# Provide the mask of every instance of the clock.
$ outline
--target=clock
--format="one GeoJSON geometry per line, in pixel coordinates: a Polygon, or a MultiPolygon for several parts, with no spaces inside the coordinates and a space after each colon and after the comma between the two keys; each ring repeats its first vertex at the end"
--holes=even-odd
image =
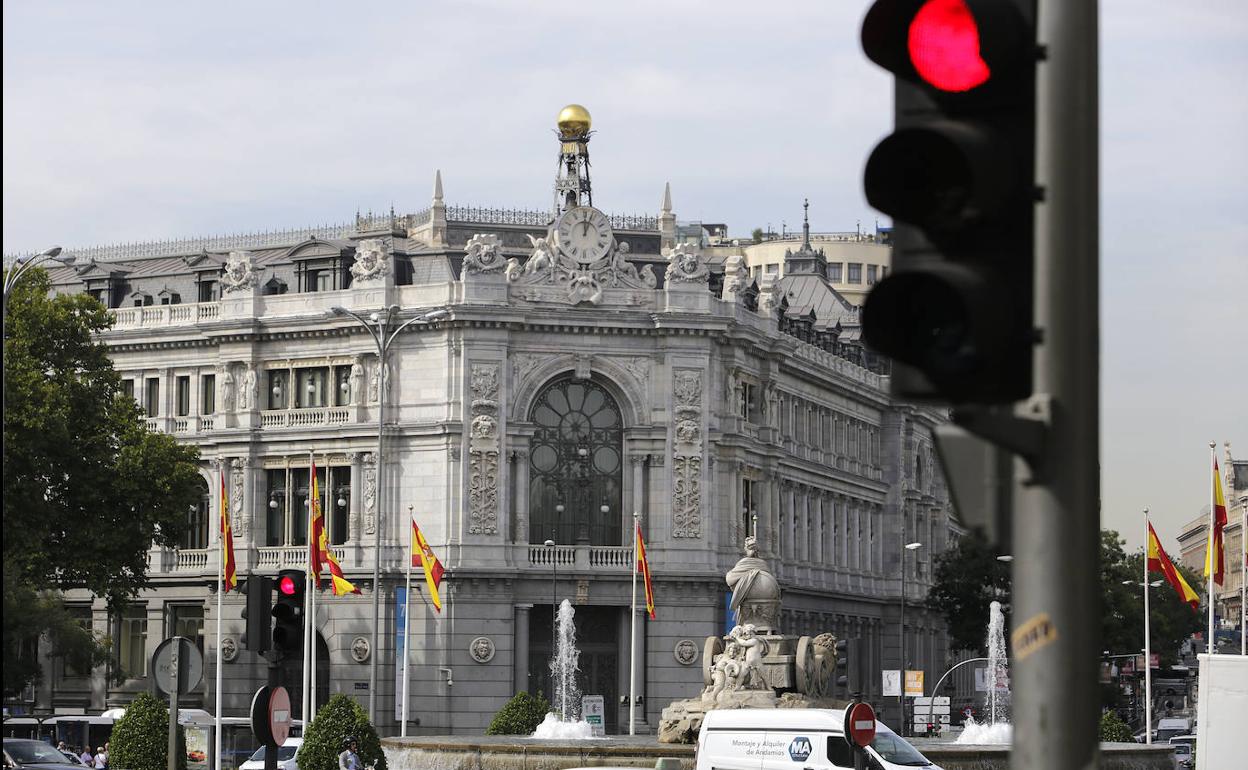
{"type": "Polygon", "coordinates": [[[608,217],[596,208],[583,206],[568,209],[559,219],[556,228],[559,247],[568,256],[580,263],[589,263],[600,259],[608,253],[613,239],[613,234],[608,217]]]}

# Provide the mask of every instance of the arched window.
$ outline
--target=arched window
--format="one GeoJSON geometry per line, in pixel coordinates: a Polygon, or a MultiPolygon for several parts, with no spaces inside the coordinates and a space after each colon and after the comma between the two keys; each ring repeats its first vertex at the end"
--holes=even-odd
{"type": "Polygon", "coordinates": [[[573,380],[570,376],[550,382],[537,394],[529,418],[537,427],[530,448],[530,541],[537,544],[552,538],[558,545],[585,541],[597,545],[621,545],[621,509],[623,429],[620,409],[612,394],[593,381],[573,380]]]}

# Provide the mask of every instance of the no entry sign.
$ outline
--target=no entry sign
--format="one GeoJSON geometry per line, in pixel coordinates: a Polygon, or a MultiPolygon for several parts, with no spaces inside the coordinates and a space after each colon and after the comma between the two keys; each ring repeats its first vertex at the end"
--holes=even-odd
{"type": "Polygon", "coordinates": [[[865,747],[870,744],[875,736],[876,728],[876,720],[873,708],[868,703],[854,703],[846,711],[844,729],[846,740],[851,746],[865,747]]]}

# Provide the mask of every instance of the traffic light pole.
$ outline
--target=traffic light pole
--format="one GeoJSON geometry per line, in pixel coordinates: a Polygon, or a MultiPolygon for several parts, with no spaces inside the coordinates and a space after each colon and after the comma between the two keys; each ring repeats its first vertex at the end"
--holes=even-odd
{"type": "MultiPolygon", "coordinates": [[[[269,650],[265,655],[267,662],[267,683],[271,692],[280,686],[279,674],[281,653],[276,650],[269,650]]],[[[279,747],[270,738],[266,743],[265,749],[264,770],[277,770],[278,754],[279,747]]],[[[305,728],[308,723],[305,715],[305,728]]]]}
{"type": "Polygon", "coordinates": [[[1015,770],[1047,768],[1082,769],[1098,767],[1099,550],[1099,412],[1098,3],[1093,0],[1040,0],[1037,11],[1038,39],[1045,52],[1037,73],[1037,183],[1043,197],[1036,207],[1036,325],[1042,335],[1034,360],[1036,397],[1019,406],[1019,417],[1045,422],[1044,439],[1029,462],[1017,461],[1016,511],[1013,521],[1013,747],[1010,764],[1015,770]]]}

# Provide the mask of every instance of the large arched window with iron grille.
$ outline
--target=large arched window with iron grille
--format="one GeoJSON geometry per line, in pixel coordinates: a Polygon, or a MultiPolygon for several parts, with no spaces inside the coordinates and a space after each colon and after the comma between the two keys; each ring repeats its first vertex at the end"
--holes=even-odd
{"type": "Polygon", "coordinates": [[[537,394],[529,418],[537,427],[530,446],[530,541],[537,544],[551,538],[561,545],[580,541],[598,545],[621,545],[621,532],[623,423],[618,403],[608,391],[594,381],[574,380],[570,376],[550,382],[537,394]]]}

